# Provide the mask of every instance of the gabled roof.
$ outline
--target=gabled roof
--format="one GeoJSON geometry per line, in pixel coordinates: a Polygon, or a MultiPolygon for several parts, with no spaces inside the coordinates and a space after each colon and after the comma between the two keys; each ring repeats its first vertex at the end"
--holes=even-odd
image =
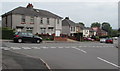
{"type": "Polygon", "coordinates": [[[96,32],[107,33],[105,30],[101,29],[100,29],[96,32]]]}
{"type": "Polygon", "coordinates": [[[76,23],[68,19],[70,18],[66,17],[62,22],[62,26],[77,26],[75,25],[76,23]]]}
{"type": "Polygon", "coordinates": [[[75,25],[80,27],[82,29],[86,28],[81,24],[77,23],[75,25]]]}
{"type": "Polygon", "coordinates": [[[76,23],[70,20],[69,17],[66,17],[62,22],[62,26],[72,26],[77,27],[77,26],[81,28],[82,29],[86,28],[82,25],[78,23],[76,23]]]}
{"type": "Polygon", "coordinates": [[[19,14],[29,16],[37,16],[44,17],[53,18],[57,18],[61,19],[63,18],[50,12],[45,10],[36,9],[32,8],[33,9],[24,7],[19,7],[17,8],[16,8],[13,10],[6,13],[1,16],[3,16],[11,14],[19,14]]]}
{"type": "Polygon", "coordinates": [[[83,28],[86,30],[93,31],[95,32],[92,28],[88,27],[83,28]]]}

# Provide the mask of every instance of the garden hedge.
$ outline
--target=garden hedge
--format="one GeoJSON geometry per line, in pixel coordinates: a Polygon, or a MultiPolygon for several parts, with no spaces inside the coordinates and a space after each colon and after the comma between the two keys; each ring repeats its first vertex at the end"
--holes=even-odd
{"type": "Polygon", "coordinates": [[[6,28],[2,28],[2,39],[13,39],[13,35],[14,33],[12,29],[6,28]]]}

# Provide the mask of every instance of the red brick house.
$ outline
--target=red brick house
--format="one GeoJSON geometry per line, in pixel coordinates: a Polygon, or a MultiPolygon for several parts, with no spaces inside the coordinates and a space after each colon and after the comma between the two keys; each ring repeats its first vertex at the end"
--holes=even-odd
{"type": "Polygon", "coordinates": [[[109,33],[103,30],[99,27],[92,27],[93,30],[96,31],[96,36],[107,36],[108,34],[109,33]]]}

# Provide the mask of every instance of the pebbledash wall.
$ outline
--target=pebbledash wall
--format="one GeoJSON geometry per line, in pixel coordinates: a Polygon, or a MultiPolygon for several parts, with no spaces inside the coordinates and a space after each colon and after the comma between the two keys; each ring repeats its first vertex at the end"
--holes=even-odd
{"type": "MultiPolygon", "coordinates": [[[[49,24],[47,24],[47,18],[43,17],[45,18],[42,17],[43,19],[43,23],[40,23],[41,17],[35,17],[34,18],[34,24],[29,24],[31,23],[30,20],[30,16],[26,16],[26,20],[25,24],[21,24],[21,20],[20,20],[22,16],[20,15],[12,15],[12,29],[16,29],[16,26],[23,26],[24,27],[22,31],[27,31],[27,29],[28,31],[27,26],[28,28],[30,27],[34,28],[32,29],[32,33],[36,34],[37,33],[41,34],[42,33],[41,28],[46,28],[45,33],[43,34],[47,34],[47,33],[51,34],[55,33],[56,30],[59,30],[61,33],[62,29],[62,22],[60,21],[63,21],[59,19],[59,24],[57,23],[57,19],[53,18],[49,18],[49,24]],[[47,28],[52,27],[53,27],[53,28],[52,32],[50,29],[47,28]]],[[[31,29],[29,29],[29,30],[30,30],[31,29]]]]}

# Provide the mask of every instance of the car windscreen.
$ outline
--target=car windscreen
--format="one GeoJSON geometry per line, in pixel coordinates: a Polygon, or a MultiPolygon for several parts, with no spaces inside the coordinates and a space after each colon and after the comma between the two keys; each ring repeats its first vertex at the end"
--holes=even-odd
{"type": "Polygon", "coordinates": [[[18,35],[19,33],[20,32],[15,32],[15,35],[18,35]]]}
{"type": "Polygon", "coordinates": [[[21,36],[27,36],[27,33],[24,33],[22,32],[18,34],[21,36]]]}

